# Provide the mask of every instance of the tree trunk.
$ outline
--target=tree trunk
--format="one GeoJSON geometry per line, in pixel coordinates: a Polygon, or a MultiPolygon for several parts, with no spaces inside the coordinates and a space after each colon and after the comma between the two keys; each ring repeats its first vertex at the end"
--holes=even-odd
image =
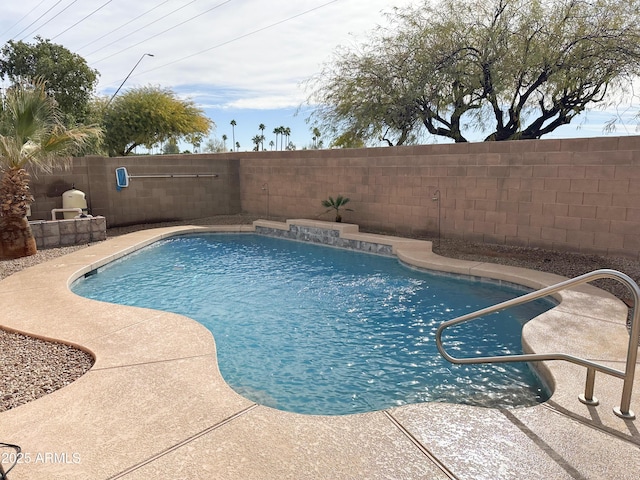
{"type": "Polygon", "coordinates": [[[26,216],[27,206],[34,200],[29,190],[29,175],[24,169],[14,168],[5,171],[0,182],[0,259],[12,259],[32,255],[37,252],[36,244],[26,216]]]}
{"type": "Polygon", "coordinates": [[[33,255],[37,253],[36,242],[26,217],[8,217],[4,216],[0,218],[0,260],[13,259],[33,255]]]}

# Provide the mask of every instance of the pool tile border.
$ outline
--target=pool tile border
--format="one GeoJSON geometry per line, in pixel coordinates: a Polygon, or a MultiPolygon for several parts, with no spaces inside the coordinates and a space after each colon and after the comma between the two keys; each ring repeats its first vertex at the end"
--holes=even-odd
{"type": "MultiPolygon", "coordinates": [[[[72,384],[38,400],[0,414],[0,441],[17,443],[28,453],[78,453],[80,463],[48,462],[21,464],[12,471],[10,479],[105,478],[146,479],[162,473],[180,471],[181,478],[299,478],[302,472],[310,478],[574,478],[576,472],[586,478],[603,478],[603,464],[609,478],[635,478],[638,472],[629,472],[629,460],[640,460],[638,423],[617,418],[610,410],[619,402],[621,381],[598,375],[595,388],[602,405],[589,408],[576,400],[584,385],[585,370],[562,362],[546,362],[544,368],[554,379],[555,393],[547,404],[530,408],[504,411],[449,404],[417,404],[366,414],[331,417],[298,415],[258,406],[236,394],[223,381],[217,368],[214,339],[204,327],[185,317],[151,310],[111,305],[80,298],[68,290],[72,280],[162,238],[196,232],[254,232],[265,229],[320,234],[323,228],[339,232],[330,236],[365,246],[386,245],[400,260],[415,267],[500,280],[538,289],[563,279],[555,275],[484,263],[447,259],[431,253],[430,242],[360,233],[355,225],[292,219],[285,224],[260,220],[253,225],[206,227],[176,227],[140,231],[103,242],[12,275],[0,283],[1,325],[5,328],[78,346],[91,352],[97,360],[90,372],[72,384]],[[562,435],[582,442],[557,443],[562,435]]],[[[586,286],[558,295],[559,305],[527,324],[523,333],[525,349],[539,352],[560,349],[619,365],[624,348],[626,309],[619,300],[594,287],[586,286]]],[[[637,380],[631,407],[639,411],[637,380]]]]}

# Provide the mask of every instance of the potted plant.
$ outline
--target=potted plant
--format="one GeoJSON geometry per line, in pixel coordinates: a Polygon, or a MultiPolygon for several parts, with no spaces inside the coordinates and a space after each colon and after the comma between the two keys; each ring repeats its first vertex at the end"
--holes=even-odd
{"type": "Polygon", "coordinates": [[[330,196],[327,200],[322,200],[322,205],[328,209],[325,213],[335,210],[335,222],[342,222],[342,217],[340,213],[340,209],[344,209],[346,211],[352,211],[354,210],[345,207],[346,204],[349,203],[350,199],[339,194],[335,199],[330,196]]]}

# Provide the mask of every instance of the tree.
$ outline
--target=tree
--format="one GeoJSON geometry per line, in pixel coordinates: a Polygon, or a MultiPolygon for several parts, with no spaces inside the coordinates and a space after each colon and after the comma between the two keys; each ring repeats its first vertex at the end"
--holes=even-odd
{"type": "Polygon", "coordinates": [[[204,145],[203,151],[209,153],[222,153],[227,151],[225,140],[226,135],[223,135],[223,139],[213,138],[208,138],[204,145]]]}
{"type": "Polygon", "coordinates": [[[312,138],[313,144],[313,148],[316,149],[322,148],[323,141],[320,139],[321,135],[321,130],[317,127],[313,127],[312,130],[313,137],[312,138]]]}
{"type": "Polygon", "coordinates": [[[291,134],[290,133],[290,129],[283,127],[285,126],[280,126],[280,127],[275,128],[274,133],[276,133],[276,148],[277,146],[277,136],[279,133],[280,137],[280,150],[284,150],[285,142],[285,137],[286,137],[291,134]]]}
{"type": "Polygon", "coordinates": [[[342,148],[364,148],[366,145],[363,139],[355,133],[351,131],[347,131],[335,138],[331,143],[331,147],[342,148]]]}
{"type": "Polygon", "coordinates": [[[64,47],[53,43],[36,36],[36,44],[29,44],[21,41],[15,42],[10,39],[0,52],[0,79],[8,78],[13,84],[19,83],[21,79],[34,78],[42,78],[46,83],[46,92],[56,100],[60,109],[64,116],[63,120],[66,125],[72,125],[86,123],[90,99],[95,90],[99,74],[97,70],[89,68],[85,60],[80,56],[71,52],[64,47]]]}
{"type": "Polygon", "coordinates": [[[193,146],[194,152],[194,153],[198,153],[204,138],[204,133],[202,132],[196,132],[189,134],[185,135],[185,138],[187,142],[193,146]]]}
{"type": "Polygon", "coordinates": [[[283,134],[286,139],[287,150],[288,149],[290,149],[289,146],[291,144],[290,140],[291,130],[289,127],[287,127],[283,129],[283,134]]]}
{"type": "Polygon", "coordinates": [[[236,145],[235,136],[235,126],[237,125],[236,121],[232,119],[230,123],[230,124],[232,127],[232,144],[235,145],[236,145]]]}
{"type": "Polygon", "coordinates": [[[235,145],[236,151],[239,151],[240,147],[240,143],[239,142],[235,142],[235,145]]]}
{"type": "Polygon", "coordinates": [[[253,149],[255,152],[260,151],[260,147],[262,140],[263,142],[263,137],[260,135],[256,135],[252,138],[252,142],[253,142],[255,146],[253,149]]]}
{"type": "Polygon", "coordinates": [[[551,132],[588,108],[605,105],[637,76],[640,64],[640,0],[490,0],[444,0],[395,10],[388,29],[379,27],[368,41],[357,49],[342,49],[337,51],[333,62],[311,81],[314,90],[308,101],[318,106],[311,116],[319,119],[324,131],[336,136],[349,132],[353,138],[385,141],[390,145],[417,142],[425,132],[460,142],[466,142],[471,131],[482,131],[485,140],[536,139],[551,132]]]}
{"type": "Polygon", "coordinates": [[[207,135],[211,129],[213,124],[211,120],[204,115],[203,111],[195,106],[192,101],[178,99],[172,91],[156,87],[142,87],[129,90],[115,98],[104,112],[104,125],[106,132],[105,143],[110,156],[124,156],[129,154],[139,145],[143,145],[149,148],[156,144],[164,142],[172,138],[176,140],[194,135],[207,135]]]}
{"type": "Polygon", "coordinates": [[[262,122],[258,127],[261,132],[261,139],[262,137],[261,145],[263,151],[264,149],[264,139],[265,141],[264,131],[266,128],[266,127],[262,122]]]}
{"type": "MultiPolygon", "coordinates": [[[[109,101],[109,97],[99,96],[93,96],[88,105],[88,109],[84,124],[87,125],[98,125],[102,127],[102,131],[104,132],[104,115],[109,101]]],[[[97,137],[91,137],[75,152],[75,156],[95,155],[104,156],[108,156],[108,151],[104,142],[104,135],[97,137]]]]}
{"type": "Polygon", "coordinates": [[[181,153],[179,148],[178,143],[175,138],[169,138],[167,142],[163,145],[162,150],[163,154],[177,154],[181,153]]]}
{"type": "Polygon", "coordinates": [[[277,127],[275,128],[274,128],[273,132],[275,135],[275,143],[276,149],[277,151],[278,141],[278,136],[281,132],[282,127],[277,127]]]}
{"type": "Polygon", "coordinates": [[[222,151],[226,151],[226,142],[228,138],[226,134],[223,134],[222,137],[223,144],[224,150],[222,151]]]}
{"type": "Polygon", "coordinates": [[[100,127],[86,126],[67,129],[63,124],[61,119],[62,115],[55,101],[47,95],[45,81],[38,81],[33,84],[23,83],[14,84],[9,90],[0,105],[0,170],[2,174],[0,182],[0,259],[17,258],[35,254],[37,250],[34,238],[25,215],[29,205],[33,200],[29,187],[29,175],[26,170],[27,166],[49,172],[53,170],[55,166],[67,164],[73,154],[90,139],[101,135],[100,127]]]}

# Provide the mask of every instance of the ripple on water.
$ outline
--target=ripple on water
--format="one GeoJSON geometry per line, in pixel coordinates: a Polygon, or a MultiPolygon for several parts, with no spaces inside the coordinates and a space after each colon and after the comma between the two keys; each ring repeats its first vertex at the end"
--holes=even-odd
{"type": "MultiPolygon", "coordinates": [[[[527,364],[451,365],[438,354],[435,344],[435,331],[441,322],[519,295],[520,291],[489,284],[433,275],[401,266],[396,259],[253,235],[212,234],[196,236],[183,236],[161,241],[72,285],[77,294],[105,301],[171,311],[191,317],[210,329],[216,339],[220,369],[226,381],[239,393],[256,402],[284,410],[316,414],[342,414],[363,412],[416,402],[450,402],[499,407],[531,405],[549,397],[527,364]]],[[[520,354],[523,323],[552,306],[542,301],[519,309],[517,318],[504,312],[449,329],[445,341],[447,349],[458,356],[520,354]]]]}

